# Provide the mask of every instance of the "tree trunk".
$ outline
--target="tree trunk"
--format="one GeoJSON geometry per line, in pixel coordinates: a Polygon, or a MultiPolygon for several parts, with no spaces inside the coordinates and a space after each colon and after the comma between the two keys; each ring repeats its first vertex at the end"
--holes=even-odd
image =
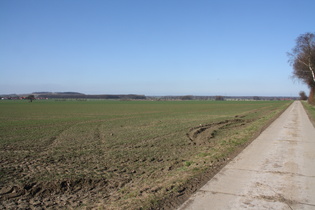
{"type": "Polygon", "coordinates": [[[314,98],[315,90],[315,86],[311,86],[310,88],[310,92],[308,100],[309,103],[314,105],[315,103],[314,98]]]}

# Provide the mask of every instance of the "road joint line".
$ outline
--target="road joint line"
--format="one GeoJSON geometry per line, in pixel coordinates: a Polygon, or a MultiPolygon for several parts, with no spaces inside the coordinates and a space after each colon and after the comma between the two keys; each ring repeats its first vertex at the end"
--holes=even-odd
{"type": "Polygon", "coordinates": [[[245,169],[237,168],[233,168],[227,167],[229,168],[225,168],[229,170],[233,170],[248,171],[258,173],[269,173],[273,174],[286,175],[297,176],[311,178],[315,178],[315,174],[314,176],[310,176],[302,174],[289,172],[283,171],[278,171],[262,170],[257,170],[245,169]]]}

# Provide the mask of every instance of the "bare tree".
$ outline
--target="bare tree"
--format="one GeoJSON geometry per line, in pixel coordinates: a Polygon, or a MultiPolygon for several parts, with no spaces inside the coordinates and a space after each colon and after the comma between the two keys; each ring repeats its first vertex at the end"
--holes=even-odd
{"type": "Polygon", "coordinates": [[[308,85],[310,89],[309,100],[310,103],[314,103],[315,85],[315,34],[313,33],[307,33],[300,35],[296,40],[296,45],[288,55],[289,57],[289,61],[293,67],[293,77],[294,77],[301,80],[306,84],[308,85]]]}
{"type": "Polygon", "coordinates": [[[184,95],[186,96],[181,96],[180,99],[183,100],[193,100],[193,96],[191,95],[184,95]]]}
{"type": "Polygon", "coordinates": [[[218,101],[224,101],[224,97],[222,96],[215,96],[215,100],[218,101]]]}
{"type": "Polygon", "coordinates": [[[300,100],[307,100],[308,98],[305,92],[304,91],[300,91],[299,93],[300,97],[300,100]]]}
{"type": "Polygon", "coordinates": [[[28,96],[24,99],[30,100],[31,103],[34,99],[35,101],[35,96],[34,95],[30,95],[28,96]]]}

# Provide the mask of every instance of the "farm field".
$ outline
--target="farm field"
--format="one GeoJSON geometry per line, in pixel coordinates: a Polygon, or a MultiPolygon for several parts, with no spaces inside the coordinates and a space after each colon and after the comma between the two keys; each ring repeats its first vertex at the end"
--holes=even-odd
{"type": "Polygon", "coordinates": [[[82,208],[127,209],[169,208],[178,204],[192,192],[211,177],[236,154],[241,150],[290,104],[290,101],[130,101],[93,100],[89,101],[38,101],[31,103],[24,101],[0,101],[0,208],[82,208]]]}

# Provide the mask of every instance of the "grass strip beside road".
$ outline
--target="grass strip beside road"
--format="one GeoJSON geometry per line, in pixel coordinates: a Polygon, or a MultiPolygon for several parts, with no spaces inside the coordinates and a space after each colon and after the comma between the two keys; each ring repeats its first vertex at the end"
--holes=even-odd
{"type": "Polygon", "coordinates": [[[302,103],[312,123],[315,128],[315,106],[310,104],[305,101],[302,102],[302,103]]]}

